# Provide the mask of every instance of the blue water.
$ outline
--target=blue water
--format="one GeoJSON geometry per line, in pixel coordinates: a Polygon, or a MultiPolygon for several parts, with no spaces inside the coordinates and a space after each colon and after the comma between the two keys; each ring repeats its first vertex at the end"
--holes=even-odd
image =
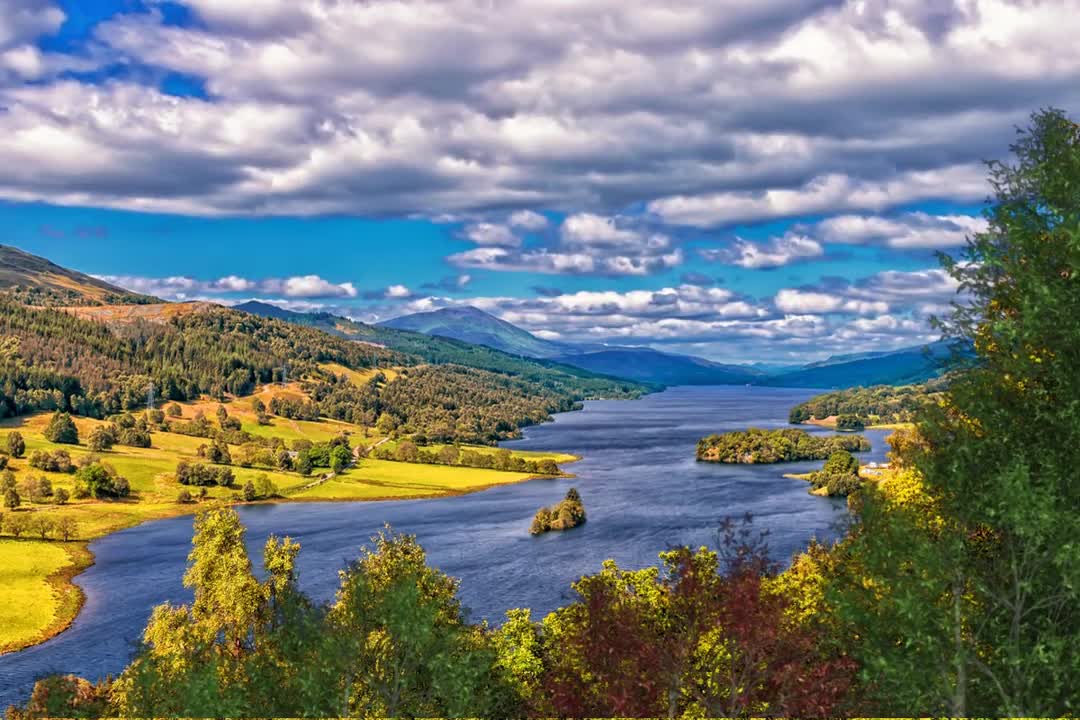
{"type": "MultiPolygon", "coordinates": [[[[461,580],[460,596],[476,621],[484,617],[498,624],[507,608],[531,607],[537,618],[572,599],[571,581],[598,570],[603,559],[614,558],[624,568],[656,564],[658,552],[677,544],[712,545],[722,519],[752,511],[757,525],[770,530],[773,555],[786,560],[815,536],[826,541],[834,537],[846,515],[844,501],[809,496],[806,483],[782,477],[784,472],[804,472],[821,463],[751,466],[696,463],[693,456],[697,440],[706,434],[749,427],[784,427],[789,408],[816,393],[810,390],[750,387],[680,387],[633,401],[590,401],[582,412],[560,414],[554,422],[528,429],[524,439],[504,444],[511,448],[567,451],[584,459],[565,468],[577,474],[576,479],[539,480],[452,498],[395,502],[277,504],[238,508],[248,530],[247,545],[256,562],[268,534],[289,535],[300,542],[300,582],[305,591],[322,601],[332,600],[340,570],[387,521],[398,531],[416,534],[428,553],[429,562],[461,580]],[[537,508],[557,502],[572,485],[578,487],[588,512],[588,523],[571,531],[532,538],[527,531],[537,508]]],[[[184,517],[147,523],[91,543],[97,563],[75,580],[86,591],[86,605],[70,629],[42,645],[0,657],[0,707],[27,699],[35,678],[51,673],[73,673],[93,680],[121,671],[129,660],[153,607],[165,601],[186,602],[191,598],[181,582],[191,538],[192,518],[184,517]]],[[[861,456],[864,462],[884,459],[886,431],[869,431],[874,450],[861,456]]]]}

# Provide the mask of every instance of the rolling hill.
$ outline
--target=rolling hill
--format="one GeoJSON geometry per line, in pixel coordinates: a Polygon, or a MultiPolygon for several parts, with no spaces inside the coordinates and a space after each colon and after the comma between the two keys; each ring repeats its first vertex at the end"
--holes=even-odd
{"type": "Polygon", "coordinates": [[[26,304],[54,306],[73,305],[130,304],[161,303],[159,299],[134,293],[83,273],[62,267],[46,259],[8,245],[0,245],[0,290],[26,304]]]}

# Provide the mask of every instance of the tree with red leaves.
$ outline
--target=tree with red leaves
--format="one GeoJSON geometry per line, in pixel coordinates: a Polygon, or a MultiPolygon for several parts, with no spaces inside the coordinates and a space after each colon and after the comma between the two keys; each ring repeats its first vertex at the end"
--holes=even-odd
{"type": "Polygon", "coordinates": [[[835,715],[851,683],[855,667],[851,659],[827,650],[814,630],[787,617],[788,600],[767,590],[763,581],[777,573],[777,565],[769,559],[765,533],[753,534],[749,517],[742,524],[724,523],[719,554],[702,548],[695,552],[684,546],[661,554],[664,567],[624,572],[609,560],[598,574],[583,578],[574,586],[581,599],[551,614],[544,622],[544,706],[535,710],[565,716],[677,716],[685,713],[710,716],[762,715],[835,715]]]}

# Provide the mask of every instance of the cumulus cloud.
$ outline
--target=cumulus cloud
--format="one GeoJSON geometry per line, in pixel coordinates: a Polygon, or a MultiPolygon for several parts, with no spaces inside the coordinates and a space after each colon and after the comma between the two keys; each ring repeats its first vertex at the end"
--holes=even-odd
{"type": "Polygon", "coordinates": [[[899,249],[914,249],[918,248],[941,249],[963,246],[969,236],[986,230],[987,224],[985,218],[966,215],[932,215],[922,212],[915,212],[896,217],[887,217],[846,214],[828,218],[817,225],[817,231],[825,242],[859,244],[876,243],[899,249]]]}
{"type": "Polygon", "coordinates": [[[521,241],[508,226],[484,222],[469,225],[465,227],[462,233],[465,238],[479,245],[486,246],[517,247],[521,245],[521,241]]]}
{"type": "Polygon", "coordinates": [[[536,212],[529,210],[522,210],[512,213],[507,221],[511,226],[521,228],[525,230],[534,231],[543,229],[547,227],[549,223],[548,219],[544,216],[536,212]]]}
{"type": "Polygon", "coordinates": [[[250,279],[232,275],[210,280],[202,280],[186,276],[172,276],[159,278],[125,275],[99,275],[102,280],[136,292],[152,295],[165,299],[190,300],[198,296],[253,292],[280,295],[290,298],[355,298],[359,293],[352,283],[334,283],[326,280],[317,275],[309,275],[280,278],[250,279]]]}
{"type": "Polygon", "coordinates": [[[702,226],[811,213],[878,212],[922,198],[982,199],[983,159],[1000,156],[1029,109],[1042,105],[1076,106],[1080,51],[1066,18],[1076,14],[1076,0],[973,0],[969,2],[789,0],[720,3],[698,0],[667,3],[506,1],[496,12],[471,0],[394,0],[350,4],[331,0],[182,0],[199,22],[184,27],[137,3],[94,29],[93,41],[78,54],[40,53],[33,41],[57,29],[64,14],[48,1],[6,0],[0,19],[0,72],[38,81],[15,86],[0,79],[1,198],[205,215],[317,214],[467,216],[516,210],[508,226],[523,231],[544,230],[536,209],[611,215],[631,206],[646,207],[666,222],[702,226]],[[73,79],[56,68],[75,61],[154,69],[101,83],[73,79]],[[209,98],[166,96],[155,85],[165,71],[201,80],[209,98]]]}
{"type": "Polygon", "coordinates": [[[706,260],[734,265],[749,269],[774,268],[802,260],[817,258],[824,255],[824,250],[820,243],[808,237],[792,233],[774,238],[764,243],[754,243],[737,237],[729,247],[717,249],[709,248],[699,250],[699,254],[706,260]]]}
{"type": "MultiPolygon", "coordinates": [[[[565,217],[555,236],[541,238],[538,243],[525,247],[508,225],[486,222],[466,226],[463,237],[481,246],[449,256],[446,261],[459,267],[509,271],[525,271],[549,274],[648,275],[677,266],[683,262],[684,255],[668,235],[634,227],[629,220],[602,216],[589,213],[578,213],[565,217]]],[[[513,214],[508,221],[512,226],[515,222],[513,214]]],[[[535,220],[525,220],[537,227],[535,220]]]]}

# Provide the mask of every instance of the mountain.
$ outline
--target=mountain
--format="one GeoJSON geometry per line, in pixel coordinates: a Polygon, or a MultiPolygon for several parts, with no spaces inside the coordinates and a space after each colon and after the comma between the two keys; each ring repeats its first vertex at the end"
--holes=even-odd
{"type": "Polygon", "coordinates": [[[805,366],[801,369],[765,379],[761,384],[782,387],[837,388],[879,385],[902,385],[920,383],[939,376],[955,365],[951,344],[946,341],[939,341],[929,345],[873,354],[861,353],[848,356],[839,356],[805,366]]]}
{"type": "Polygon", "coordinates": [[[560,362],[603,374],[644,382],[668,385],[714,385],[755,383],[766,377],[763,372],[742,366],[720,364],[697,357],[665,353],[649,348],[615,348],[566,356],[555,358],[560,362]]]}
{"type": "Polygon", "coordinates": [[[157,298],[134,293],[88,275],[59,266],[46,259],[11,246],[0,245],[0,291],[5,292],[20,302],[31,305],[66,306],[113,304],[138,304],[160,302],[157,298]]]}
{"type": "Polygon", "coordinates": [[[495,317],[475,307],[465,307],[447,308],[397,317],[378,324],[383,327],[422,333],[427,335],[447,337],[474,344],[483,345],[512,354],[540,358],[549,358],[567,354],[571,346],[542,339],[510,323],[495,317]]]}
{"type": "Polygon", "coordinates": [[[664,353],[647,347],[625,347],[556,342],[543,339],[474,307],[449,308],[403,316],[380,323],[380,327],[407,330],[433,336],[445,337],[494,348],[511,354],[547,359],[600,374],[653,384],[671,385],[742,384],[760,379],[766,374],[751,368],[716,363],[696,357],[664,353]]]}
{"type": "Polygon", "coordinates": [[[605,375],[548,359],[523,357],[482,345],[473,344],[452,338],[363,323],[323,312],[307,313],[289,311],[267,303],[252,301],[235,306],[236,310],[315,328],[336,336],[385,348],[415,357],[425,362],[439,365],[451,363],[489,371],[513,375],[550,386],[565,386],[586,397],[635,396],[656,387],[649,387],[618,376],[605,375]]]}

